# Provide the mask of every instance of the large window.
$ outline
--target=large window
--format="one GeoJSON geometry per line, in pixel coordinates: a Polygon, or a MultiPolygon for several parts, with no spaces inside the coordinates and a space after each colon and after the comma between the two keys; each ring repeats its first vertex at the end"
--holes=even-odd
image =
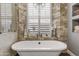
{"type": "Polygon", "coordinates": [[[41,34],[46,35],[50,35],[50,26],[51,14],[50,15],[51,11],[50,10],[51,4],[47,3],[29,3],[28,5],[27,3],[28,13],[27,17],[28,21],[28,32],[35,34],[39,34],[40,35],[41,34]]]}

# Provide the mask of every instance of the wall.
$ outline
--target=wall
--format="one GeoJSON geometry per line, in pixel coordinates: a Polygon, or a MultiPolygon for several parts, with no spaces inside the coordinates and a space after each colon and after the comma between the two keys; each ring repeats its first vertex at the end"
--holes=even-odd
{"type": "Polygon", "coordinates": [[[56,30],[58,40],[65,41],[68,39],[67,34],[67,3],[63,4],[64,3],[58,4],[60,3],[55,3],[56,4],[53,4],[52,9],[53,11],[52,12],[53,16],[52,14],[53,22],[53,23],[56,27],[57,31],[56,30]]]}
{"type": "Polygon", "coordinates": [[[71,19],[72,15],[72,8],[71,4],[68,4],[68,47],[74,54],[79,55],[79,33],[72,32],[72,17],[71,19]]]}
{"type": "Polygon", "coordinates": [[[60,6],[60,40],[65,41],[68,39],[67,32],[67,27],[68,29],[67,23],[68,19],[67,18],[67,3],[63,4],[65,3],[61,3],[60,6]]]}
{"type": "Polygon", "coordinates": [[[21,4],[16,4],[17,11],[16,9],[17,13],[17,20],[16,18],[17,22],[17,28],[18,38],[16,39],[21,40],[26,40],[24,38],[24,34],[26,23],[26,4],[24,3],[19,3],[21,4]]]}

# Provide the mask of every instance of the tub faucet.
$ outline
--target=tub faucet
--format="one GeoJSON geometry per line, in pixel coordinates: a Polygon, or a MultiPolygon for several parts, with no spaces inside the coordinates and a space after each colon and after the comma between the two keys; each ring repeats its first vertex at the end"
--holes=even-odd
{"type": "Polygon", "coordinates": [[[55,33],[54,37],[57,39],[58,39],[57,34],[57,28],[55,28],[55,33]]]}
{"type": "Polygon", "coordinates": [[[1,32],[0,32],[1,35],[3,33],[1,32]]]}

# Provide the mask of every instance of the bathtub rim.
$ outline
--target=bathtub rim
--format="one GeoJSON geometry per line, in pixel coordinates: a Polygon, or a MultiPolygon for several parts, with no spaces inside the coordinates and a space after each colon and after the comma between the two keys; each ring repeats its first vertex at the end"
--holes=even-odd
{"type": "Polygon", "coordinates": [[[61,41],[55,40],[23,40],[26,41],[57,41],[62,43],[65,44],[65,48],[61,49],[59,49],[53,50],[55,49],[51,48],[46,49],[48,48],[44,49],[26,49],[28,48],[22,49],[15,49],[14,50],[13,45],[20,42],[24,42],[23,41],[19,41],[14,43],[14,44],[11,45],[11,49],[15,51],[28,51],[26,52],[33,51],[63,51],[67,49],[67,44],[61,41]]]}

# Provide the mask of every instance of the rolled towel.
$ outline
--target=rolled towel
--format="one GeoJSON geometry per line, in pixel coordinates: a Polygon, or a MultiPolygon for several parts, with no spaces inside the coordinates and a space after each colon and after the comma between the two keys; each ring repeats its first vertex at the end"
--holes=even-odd
{"type": "Polygon", "coordinates": [[[79,32],[79,26],[75,26],[74,28],[74,32],[79,32]]]}

